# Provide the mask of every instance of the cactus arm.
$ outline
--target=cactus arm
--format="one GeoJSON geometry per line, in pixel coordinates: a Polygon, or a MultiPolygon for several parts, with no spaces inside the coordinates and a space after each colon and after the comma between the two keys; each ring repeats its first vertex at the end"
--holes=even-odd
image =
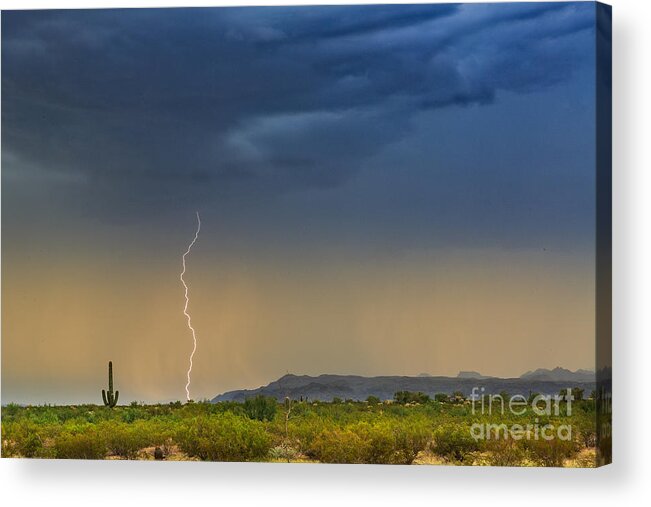
{"type": "Polygon", "coordinates": [[[116,390],[115,393],[113,406],[117,405],[119,393],[120,392],[116,390]]]}
{"type": "Polygon", "coordinates": [[[102,390],[102,394],[103,402],[105,406],[109,406],[107,405],[109,404],[106,396],[106,392],[103,388],[102,390]]]}

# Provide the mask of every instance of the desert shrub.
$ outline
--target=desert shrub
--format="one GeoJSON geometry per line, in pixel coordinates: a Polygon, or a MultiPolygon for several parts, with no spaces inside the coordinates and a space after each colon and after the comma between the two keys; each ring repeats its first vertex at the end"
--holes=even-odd
{"type": "Polygon", "coordinates": [[[587,414],[583,413],[580,417],[575,417],[576,421],[572,425],[573,429],[578,437],[578,440],[583,447],[589,448],[596,447],[597,440],[596,427],[596,418],[594,414],[587,414]]]}
{"type": "Polygon", "coordinates": [[[2,455],[8,457],[41,458],[53,457],[53,452],[50,447],[45,445],[46,440],[45,429],[37,424],[25,419],[15,422],[2,425],[2,455]]]}
{"type": "Polygon", "coordinates": [[[17,451],[20,456],[28,458],[32,458],[39,457],[39,455],[43,449],[43,441],[38,433],[26,433],[17,443],[17,451]]]}
{"type": "Polygon", "coordinates": [[[596,429],[592,428],[586,426],[579,429],[579,435],[580,441],[583,446],[587,448],[591,448],[596,447],[597,439],[596,429]]]}
{"type": "Polygon", "coordinates": [[[266,456],[271,446],[271,437],[265,432],[264,425],[260,422],[226,412],[209,416],[201,416],[184,423],[177,434],[177,441],[181,449],[190,456],[209,461],[247,461],[260,459],[266,456]]]}
{"type": "Polygon", "coordinates": [[[394,394],[394,401],[399,404],[414,403],[426,403],[431,399],[428,395],[421,392],[399,391],[394,394]]]}
{"type": "Polygon", "coordinates": [[[393,425],[385,421],[372,424],[367,422],[360,422],[349,426],[350,429],[360,437],[365,444],[360,450],[360,462],[372,464],[395,463],[395,435],[393,429],[393,425]]]}
{"type": "MultiPolygon", "coordinates": [[[[137,420],[144,419],[149,419],[149,414],[147,408],[140,405],[136,402],[132,402],[129,407],[120,407],[122,421],[128,423],[132,423],[137,420]]],[[[107,411],[113,410],[115,409],[107,409],[107,411]]]]}
{"type": "Polygon", "coordinates": [[[433,449],[436,454],[451,461],[463,462],[467,460],[472,453],[480,450],[480,443],[473,438],[468,427],[464,425],[448,424],[437,428],[434,434],[434,445],[433,449]]]}
{"type": "Polygon", "coordinates": [[[521,441],[510,438],[487,440],[485,443],[485,450],[489,452],[486,458],[487,464],[494,466],[516,466],[521,465],[527,454],[521,441]]]}
{"type": "Polygon", "coordinates": [[[313,413],[304,413],[302,414],[297,414],[294,420],[291,420],[289,426],[289,435],[295,440],[296,445],[300,452],[311,458],[316,458],[314,447],[314,443],[326,426],[326,421],[322,418],[313,413]]]}
{"type": "Polygon", "coordinates": [[[427,425],[423,422],[382,420],[371,423],[363,421],[347,425],[341,428],[332,428],[324,429],[314,441],[311,450],[311,455],[322,462],[331,463],[403,464],[411,464],[421,450],[425,449],[429,441],[431,434],[427,425]]]}
{"type": "Polygon", "coordinates": [[[376,405],[380,403],[382,403],[381,402],[380,398],[376,396],[371,395],[369,396],[368,396],[366,400],[369,405],[376,405]]]}
{"type": "Polygon", "coordinates": [[[403,423],[395,423],[393,429],[395,441],[395,449],[394,462],[401,464],[412,464],[420,452],[426,449],[432,437],[432,433],[430,425],[426,420],[408,420],[403,423]]]}
{"type": "Polygon", "coordinates": [[[582,401],[584,396],[584,389],[578,387],[574,387],[573,389],[572,387],[571,393],[575,401],[582,401]]]}
{"type": "Polygon", "coordinates": [[[537,465],[548,467],[562,467],[566,459],[569,459],[576,455],[577,447],[576,443],[572,440],[562,440],[559,438],[554,438],[550,440],[530,438],[522,441],[524,448],[528,451],[531,458],[537,465]]]}
{"type": "Polygon", "coordinates": [[[298,458],[299,454],[298,450],[288,442],[284,442],[270,449],[269,454],[269,458],[273,460],[280,460],[289,462],[298,458]]]}
{"type": "Polygon", "coordinates": [[[171,421],[159,420],[154,421],[148,421],[147,428],[148,442],[148,446],[156,446],[161,447],[165,456],[168,456],[171,452],[174,445],[175,427],[175,423],[171,421]]]}
{"type": "Polygon", "coordinates": [[[333,428],[324,430],[314,441],[311,448],[311,455],[323,463],[363,463],[367,453],[366,448],[368,444],[361,436],[349,428],[333,428]]]}
{"type": "Polygon", "coordinates": [[[18,457],[19,455],[16,447],[16,442],[8,433],[7,429],[10,425],[3,423],[2,426],[2,442],[1,453],[2,457],[18,457]]]}
{"type": "Polygon", "coordinates": [[[24,411],[24,407],[21,407],[21,405],[14,403],[10,403],[2,407],[2,418],[6,421],[12,420],[20,415],[24,411]]]}
{"type": "Polygon", "coordinates": [[[130,424],[112,422],[102,424],[98,429],[103,436],[109,453],[126,459],[136,459],[140,450],[150,444],[150,440],[149,427],[142,422],[130,424]]]}
{"type": "Polygon", "coordinates": [[[258,396],[247,398],[244,403],[244,411],[249,418],[261,421],[270,421],[274,419],[277,409],[277,402],[275,398],[262,395],[258,395],[258,396]]]}
{"type": "Polygon", "coordinates": [[[75,434],[67,433],[63,433],[58,436],[55,442],[56,457],[59,459],[103,459],[107,451],[105,442],[102,436],[94,429],[90,428],[83,432],[75,434]]]}

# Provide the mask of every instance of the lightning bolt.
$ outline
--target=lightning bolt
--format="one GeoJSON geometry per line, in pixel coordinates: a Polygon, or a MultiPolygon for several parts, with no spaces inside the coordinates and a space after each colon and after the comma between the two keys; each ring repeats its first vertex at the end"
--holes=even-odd
{"type": "Polygon", "coordinates": [[[190,401],[190,393],[189,389],[191,382],[191,374],[193,366],[193,357],[196,351],[197,345],[196,334],[195,330],[192,326],[190,314],[188,312],[189,299],[188,292],[188,287],[184,279],[184,276],[186,272],[186,257],[190,252],[198,237],[201,226],[201,221],[198,211],[196,212],[197,222],[197,228],[194,237],[182,257],[182,271],[180,275],[180,280],[184,287],[185,303],[183,312],[187,320],[187,324],[192,334],[193,344],[193,348],[189,360],[189,368],[187,372],[187,383],[185,387],[187,400],[190,401]]]}

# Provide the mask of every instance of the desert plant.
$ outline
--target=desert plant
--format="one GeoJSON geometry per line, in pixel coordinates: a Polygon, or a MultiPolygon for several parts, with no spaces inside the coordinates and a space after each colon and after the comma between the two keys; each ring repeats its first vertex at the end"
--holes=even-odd
{"type": "Polygon", "coordinates": [[[579,417],[577,422],[573,424],[573,429],[575,429],[579,441],[584,448],[595,448],[597,443],[596,422],[594,416],[591,417],[587,416],[579,417]]]}
{"type": "Polygon", "coordinates": [[[299,453],[295,447],[286,442],[284,442],[272,448],[269,452],[269,456],[272,460],[285,461],[289,463],[299,457],[299,453]]]}
{"type": "Polygon", "coordinates": [[[416,403],[426,403],[431,399],[428,395],[421,392],[399,391],[394,394],[394,401],[399,404],[416,403]]]}
{"type": "Polygon", "coordinates": [[[76,434],[64,433],[57,438],[55,443],[56,457],[60,459],[103,459],[106,454],[106,446],[103,438],[98,432],[91,430],[84,431],[86,432],[76,434]]]}
{"type": "Polygon", "coordinates": [[[368,442],[356,432],[349,428],[337,428],[335,427],[321,432],[314,441],[311,447],[311,455],[323,463],[364,463],[365,457],[367,453],[368,442]]]}
{"type": "Polygon", "coordinates": [[[288,430],[289,420],[292,408],[292,400],[288,397],[286,397],[285,400],[284,404],[285,414],[285,435],[287,438],[289,434],[288,430]]]}
{"type": "Polygon", "coordinates": [[[119,395],[119,391],[113,392],[113,380],[112,363],[113,362],[109,361],[108,366],[109,387],[108,391],[102,390],[102,396],[104,405],[110,408],[115,407],[117,403],[119,395]]]}
{"type": "Polygon", "coordinates": [[[347,425],[342,428],[331,428],[323,430],[314,441],[312,448],[312,455],[321,462],[330,463],[408,464],[412,463],[420,451],[426,448],[430,438],[430,433],[426,425],[420,422],[406,424],[396,421],[384,420],[371,423],[363,421],[347,425]]]}
{"type": "Polygon", "coordinates": [[[432,433],[430,425],[426,420],[411,420],[404,423],[396,422],[393,429],[395,441],[395,455],[393,459],[396,463],[403,464],[412,464],[420,452],[426,449],[432,438],[432,433]]]}
{"type": "Polygon", "coordinates": [[[450,424],[437,428],[434,435],[434,453],[451,461],[464,462],[470,457],[472,453],[480,449],[480,444],[472,436],[468,427],[461,425],[453,424],[450,424]]]}
{"type": "Polygon", "coordinates": [[[49,451],[52,451],[45,446],[44,428],[28,420],[22,420],[16,423],[2,424],[2,452],[3,456],[11,457],[40,458],[49,457],[49,451]]]}
{"type": "Polygon", "coordinates": [[[243,406],[245,414],[250,418],[260,421],[270,421],[274,419],[277,409],[277,402],[275,398],[262,395],[257,395],[257,396],[246,399],[243,406]]]}
{"type": "Polygon", "coordinates": [[[485,441],[485,448],[488,452],[487,463],[492,466],[517,466],[521,465],[526,456],[525,448],[517,441],[511,438],[504,439],[493,439],[485,441]]]}
{"type": "Polygon", "coordinates": [[[149,435],[152,433],[150,429],[151,425],[144,425],[141,420],[133,424],[116,423],[112,421],[102,425],[98,428],[102,434],[105,443],[108,450],[112,455],[127,459],[137,459],[139,451],[150,444],[149,435]]]}
{"type": "Polygon", "coordinates": [[[271,447],[271,439],[264,429],[263,423],[226,412],[209,416],[201,416],[184,423],[177,434],[176,439],[181,449],[190,456],[209,461],[250,461],[264,458],[267,454],[271,447]]]}
{"type": "Polygon", "coordinates": [[[569,459],[576,455],[577,448],[576,443],[572,440],[563,440],[559,438],[554,438],[550,440],[530,438],[522,441],[525,448],[529,453],[533,461],[540,466],[551,467],[562,467],[566,459],[569,459]]]}
{"type": "Polygon", "coordinates": [[[584,389],[578,387],[574,387],[571,391],[573,397],[575,401],[582,401],[584,396],[584,389]]]}
{"type": "Polygon", "coordinates": [[[327,425],[327,421],[312,412],[308,412],[299,420],[290,426],[290,436],[296,441],[296,445],[301,453],[305,454],[306,456],[314,458],[314,442],[327,425]]]}
{"type": "Polygon", "coordinates": [[[361,448],[361,458],[360,462],[374,464],[390,464],[396,462],[396,446],[394,429],[390,422],[386,421],[380,421],[373,423],[369,423],[363,421],[347,426],[354,432],[367,444],[361,448]]]}
{"type": "Polygon", "coordinates": [[[447,394],[443,393],[437,393],[434,398],[436,402],[445,403],[449,401],[449,397],[447,394]]]}

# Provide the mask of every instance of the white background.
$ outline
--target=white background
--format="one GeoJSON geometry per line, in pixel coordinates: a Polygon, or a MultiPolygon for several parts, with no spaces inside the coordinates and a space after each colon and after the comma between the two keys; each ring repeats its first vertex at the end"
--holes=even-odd
{"type": "MultiPolygon", "coordinates": [[[[651,331],[647,316],[651,313],[650,280],[651,212],[651,134],[649,127],[651,84],[651,3],[647,0],[612,0],[613,10],[614,154],[613,169],[614,238],[613,245],[614,452],[614,464],[597,470],[329,465],[248,464],[85,461],[0,460],[0,503],[7,505],[108,505],[141,503],[156,506],[206,503],[214,505],[350,505],[478,505],[485,506],[588,505],[651,505],[651,442],[650,391],[651,331]]],[[[264,5],[266,1],[218,1],[142,0],[132,3],[126,1],[70,0],[14,1],[0,0],[1,9],[214,5],[264,5]]],[[[325,3],[351,3],[334,0],[321,0],[325,3]]],[[[306,3],[286,0],[282,4],[306,3]]]]}

